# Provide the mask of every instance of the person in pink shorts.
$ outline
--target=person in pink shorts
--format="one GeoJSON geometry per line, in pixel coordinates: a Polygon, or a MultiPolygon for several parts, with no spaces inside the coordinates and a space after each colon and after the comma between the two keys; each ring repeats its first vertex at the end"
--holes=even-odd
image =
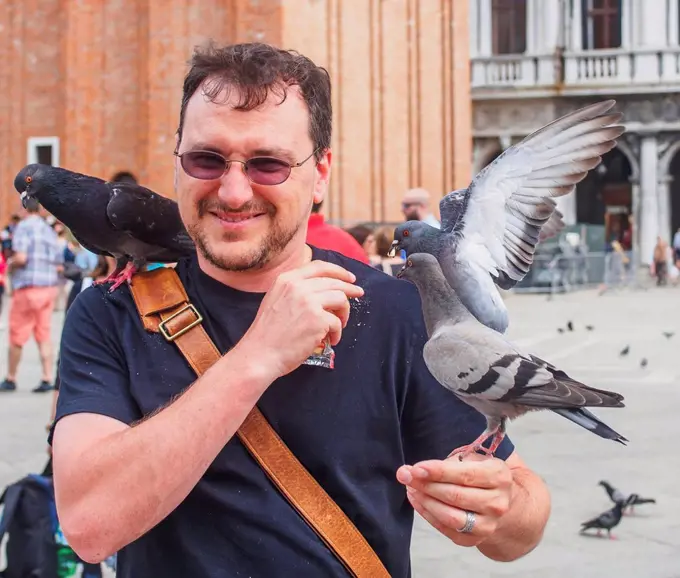
{"type": "Polygon", "coordinates": [[[63,263],[63,252],[60,248],[56,233],[39,214],[39,205],[28,202],[24,217],[15,229],[13,237],[13,253],[8,263],[13,293],[9,313],[9,344],[8,371],[5,379],[0,385],[0,392],[16,391],[16,377],[24,344],[33,336],[38,344],[42,369],[42,380],[32,392],[44,392],[52,390],[52,359],[51,320],[58,291],[58,272],[63,263]]]}

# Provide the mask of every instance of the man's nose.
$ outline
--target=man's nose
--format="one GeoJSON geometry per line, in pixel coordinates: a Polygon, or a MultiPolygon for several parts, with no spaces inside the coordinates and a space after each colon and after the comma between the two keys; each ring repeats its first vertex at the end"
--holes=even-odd
{"type": "Polygon", "coordinates": [[[251,184],[245,172],[242,164],[233,161],[228,170],[221,178],[220,187],[218,191],[218,199],[228,207],[232,209],[237,209],[245,204],[253,198],[253,192],[251,184]]]}

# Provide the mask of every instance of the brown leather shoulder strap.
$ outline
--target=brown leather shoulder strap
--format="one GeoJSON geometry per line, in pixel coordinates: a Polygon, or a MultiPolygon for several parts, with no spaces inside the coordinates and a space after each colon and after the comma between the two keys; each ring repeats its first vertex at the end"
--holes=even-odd
{"type": "MultiPolygon", "coordinates": [[[[351,575],[357,578],[389,578],[389,574],[377,555],[352,522],[298,460],[273,429],[256,405],[251,411],[237,432],[238,437],[280,491],[342,563],[351,575]]],[[[202,315],[190,302],[179,277],[172,268],[160,268],[135,275],[131,282],[132,295],[146,329],[162,333],[166,339],[175,343],[199,376],[221,357],[220,353],[202,326],[202,315]]]]}

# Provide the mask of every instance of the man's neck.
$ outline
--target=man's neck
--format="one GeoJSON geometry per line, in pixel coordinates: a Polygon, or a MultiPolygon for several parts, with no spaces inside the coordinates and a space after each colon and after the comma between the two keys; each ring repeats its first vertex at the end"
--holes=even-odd
{"type": "Polygon", "coordinates": [[[198,262],[201,269],[205,274],[230,287],[239,291],[266,293],[280,274],[301,267],[312,260],[312,250],[308,245],[294,246],[292,242],[285,252],[280,255],[262,268],[249,271],[226,271],[215,266],[198,253],[198,262]]]}

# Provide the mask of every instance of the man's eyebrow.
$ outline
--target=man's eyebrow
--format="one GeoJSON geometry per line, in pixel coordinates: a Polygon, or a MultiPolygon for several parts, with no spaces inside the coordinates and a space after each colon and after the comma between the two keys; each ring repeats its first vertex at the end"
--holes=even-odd
{"type": "Polygon", "coordinates": [[[269,156],[277,158],[288,161],[292,163],[296,162],[294,156],[292,152],[286,149],[279,147],[259,147],[259,148],[252,150],[251,154],[255,156],[269,156]]]}

